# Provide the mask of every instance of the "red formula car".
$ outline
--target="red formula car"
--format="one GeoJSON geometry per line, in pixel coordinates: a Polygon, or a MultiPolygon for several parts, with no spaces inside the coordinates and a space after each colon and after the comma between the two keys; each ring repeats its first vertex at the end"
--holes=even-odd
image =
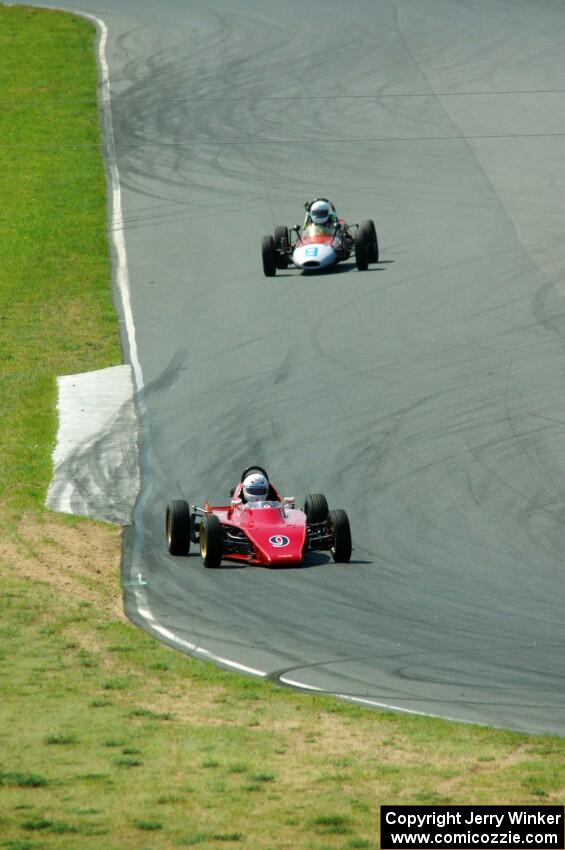
{"type": "Polygon", "coordinates": [[[301,565],[309,551],[329,551],[336,562],[348,562],[351,556],[352,546],[349,520],[344,510],[329,510],[326,498],[320,494],[307,495],[303,510],[296,509],[294,497],[283,498],[270,482],[264,469],[257,466],[247,467],[232,493],[229,505],[214,506],[206,501],[203,508],[193,505],[191,510],[185,500],[171,500],[166,509],[166,532],[169,552],[173,555],[189,555],[190,542],[199,543],[202,560],[206,567],[219,567],[223,558],[255,565],[280,566],[301,565]]]}

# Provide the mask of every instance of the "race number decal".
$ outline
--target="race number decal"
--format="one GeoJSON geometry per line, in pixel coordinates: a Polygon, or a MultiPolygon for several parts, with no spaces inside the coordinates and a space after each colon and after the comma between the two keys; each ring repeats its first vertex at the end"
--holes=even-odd
{"type": "Polygon", "coordinates": [[[310,257],[317,257],[318,253],[318,247],[316,246],[310,246],[312,247],[307,247],[305,250],[305,256],[310,257]]]}
{"type": "Polygon", "coordinates": [[[269,538],[269,542],[272,546],[276,548],[280,548],[284,547],[288,545],[290,541],[288,537],[284,535],[276,535],[269,538]]]}

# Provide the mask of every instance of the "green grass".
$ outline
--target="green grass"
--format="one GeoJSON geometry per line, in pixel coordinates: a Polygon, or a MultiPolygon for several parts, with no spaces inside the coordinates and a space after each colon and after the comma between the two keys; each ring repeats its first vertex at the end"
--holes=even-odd
{"type": "Polygon", "coordinates": [[[2,103],[0,111],[0,333],[0,530],[10,530],[24,510],[41,510],[51,473],[51,454],[56,432],[56,376],[118,364],[120,357],[116,318],[109,287],[110,273],[106,225],[105,179],[101,154],[92,25],[79,18],[55,12],[0,6],[0,87],[2,103]]]}
{"type": "Polygon", "coordinates": [[[238,677],[165,648],[144,633],[110,617],[103,602],[112,589],[104,585],[87,618],[78,614],[84,609],[56,589],[24,580],[4,568],[1,572],[0,620],[5,631],[0,729],[11,731],[0,738],[4,841],[22,842],[35,833],[54,848],[94,847],[103,835],[110,850],[196,846],[209,850],[231,844],[256,848],[375,848],[379,803],[561,803],[565,784],[565,741],[551,737],[533,737],[436,720],[362,711],[327,698],[301,695],[238,677]],[[126,681],[108,700],[100,699],[113,679],[126,681]],[[85,645],[98,662],[94,667],[83,667],[81,655],[85,645]],[[116,645],[131,649],[127,653],[110,651],[116,645]],[[258,699],[249,702],[251,689],[258,699]]]}
{"type": "MultiPolygon", "coordinates": [[[[0,411],[0,528],[14,544],[9,555],[0,555],[0,850],[169,850],[176,847],[317,850],[375,848],[380,803],[562,803],[565,787],[565,741],[549,736],[527,736],[423,718],[373,712],[322,697],[300,695],[228,673],[165,648],[111,613],[119,590],[119,576],[106,570],[102,580],[89,580],[73,567],[59,586],[47,581],[73,557],[57,538],[57,527],[71,528],[79,535],[92,525],[73,520],[49,520],[49,532],[26,538],[19,520],[30,516],[40,531],[48,524],[43,509],[55,429],[55,376],[119,363],[116,323],[110,294],[105,192],[95,95],[94,31],[88,23],[65,14],[0,6],[2,109],[0,113],[0,253],[0,411]],[[25,578],[20,563],[30,566],[48,563],[47,579],[25,578]]],[[[117,546],[115,531],[96,529],[117,546]]]]}

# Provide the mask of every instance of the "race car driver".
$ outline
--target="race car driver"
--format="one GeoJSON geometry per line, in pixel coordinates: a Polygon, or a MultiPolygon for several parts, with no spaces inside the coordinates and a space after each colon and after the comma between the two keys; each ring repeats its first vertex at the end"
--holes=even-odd
{"type": "Polygon", "coordinates": [[[243,481],[242,491],[243,501],[251,504],[258,502],[266,501],[269,496],[269,481],[264,475],[258,472],[252,472],[245,477],[243,481]]]}
{"type": "Polygon", "coordinates": [[[306,211],[306,215],[303,229],[311,228],[309,235],[331,235],[341,239],[346,250],[351,250],[353,243],[353,236],[346,222],[338,218],[335,207],[332,202],[325,198],[318,198],[304,204],[306,211]]]}
{"type": "Polygon", "coordinates": [[[318,198],[305,203],[306,215],[303,227],[304,230],[311,225],[315,225],[317,229],[323,230],[333,234],[337,228],[342,227],[334,206],[328,199],[322,198],[318,198]]]}

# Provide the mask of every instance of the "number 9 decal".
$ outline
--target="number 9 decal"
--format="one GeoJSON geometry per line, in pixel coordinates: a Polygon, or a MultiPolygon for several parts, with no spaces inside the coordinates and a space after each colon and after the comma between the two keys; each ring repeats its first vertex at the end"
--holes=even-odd
{"type": "Polygon", "coordinates": [[[289,545],[290,540],[287,536],[283,535],[275,535],[269,538],[269,542],[273,547],[277,548],[281,548],[289,545]]]}

